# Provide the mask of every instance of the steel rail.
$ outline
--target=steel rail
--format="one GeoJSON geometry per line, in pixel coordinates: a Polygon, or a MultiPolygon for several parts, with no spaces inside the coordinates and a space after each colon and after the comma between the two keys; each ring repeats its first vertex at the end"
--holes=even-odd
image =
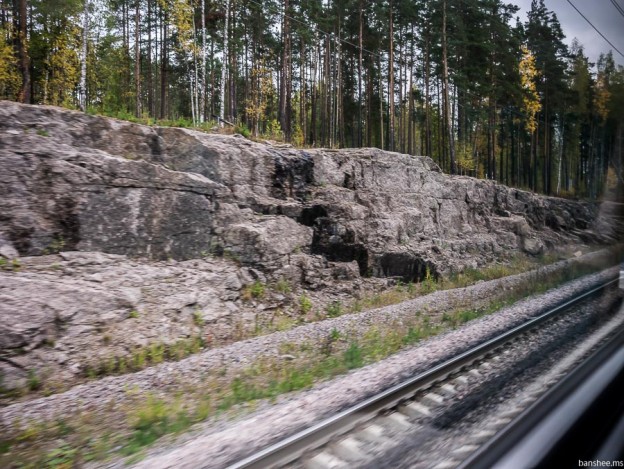
{"type": "Polygon", "coordinates": [[[497,348],[563,312],[568,308],[617,282],[617,278],[606,282],[562,303],[542,314],[462,353],[379,393],[320,422],[273,444],[243,459],[228,466],[228,469],[263,469],[282,466],[299,458],[304,452],[320,447],[337,435],[344,434],[356,426],[370,420],[383,411],[395,407],[412,396],[420,390],[425,389],[460,369],[472,363],[497,348]]]}
{"type": "Polygon", "coordinates": [[[613,337],[595,351],[562,380],[515,419],[509,426],[480,448],[459,466],[460,469],[477,469],[531,467],[578,467],[578,461],[617,461],[624,457],[624,404],[621,399],[624,394],[624,325],[620,325],[613,337]]]}

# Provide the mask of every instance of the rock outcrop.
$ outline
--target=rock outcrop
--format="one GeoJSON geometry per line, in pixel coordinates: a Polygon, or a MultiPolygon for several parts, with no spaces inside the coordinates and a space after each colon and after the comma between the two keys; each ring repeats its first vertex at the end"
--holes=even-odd
{"type": "Polygon", "coordinates": [[[252,142],[238,135],[213,135],[185,129],[151,127],[55,108],[0,102],[0,255],[5,269],[0,275],[0,362],[6,382],[18,375],[23,381],[27,369],[51,362],[79,371],[75,355],[89,356],[93,347],[108,347],[105,337],[121,335],[132,311],[144,311],[147,318],[134,337],[126,337],[109,346],[128,350],[157,338],[169,340],[193,335],[192,313],[199,311],[208,324],[248,315],[251,321],[262,309],[241,307],[240,291],[246,283],[282,280],[309,289],[321,289],[337,282],[356,282],[365,277],[398,278],[408,282],[479,266],[521,251],[534,255],[571,242],[609,240],[614,234],[606,223],[599,234],[589,228],[597,224],[598,205],[546,197],[487,181],[443,174],[430,158],[404,155],[371,148],[344,150],[301,150],[252,142]],[[54,353],[41,352],[42,344],[53,345],[54,353]],[[28,258],[22,270],[16,257],[28,258]]]}
{"type": "Polygon", "coordinates": [[[25,106],[9,102],[0,103],[1,161],[0,234],[7,249],[14,248],[23,257],[67,250],[94,251],[162,259],[191,259],[210,253],[228,252],[245,264],[273,272],[288,263],[288,256],[303,251],[336,262],[357,261],[361,275],[398,276],[411,280],[420,278],[426,265],[438,274],[493,260],[503,250],[523,250],[534,255],[568,238],[574,230],[587,230],[598,213],[592,204],[545,197],[482,180],[444,175],[428,157],[415,157],[368,148],[351,150],[297,150],[254,143],[239,136],[211,135],[184,129],[151,127],[49,107],[25,106]]]}

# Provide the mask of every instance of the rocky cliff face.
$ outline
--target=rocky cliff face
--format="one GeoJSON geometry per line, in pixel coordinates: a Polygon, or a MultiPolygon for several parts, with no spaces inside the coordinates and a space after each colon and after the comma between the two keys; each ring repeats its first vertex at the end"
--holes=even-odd
{"type": "MultiPolygon", "coordinates": [[[[252,142],[240,136],[212,135],[184,129],[150,127],[54,108],[0,102],[0,252],[5,264],[15,257],[27,257],[26,270],[15,267],[0,273],[0,357],[5,376],[24,375],[38,353],[40,364],[54,356],[55,363],[71,363],[74,353],[89,355],[92,343],[108,346],[102,336],[128,321],[131,311],[146,312],[143,326],[133,337],[116,339],[118,347],[128,349],[161,336],[171,340],[192,334],[192,312],[201,310],[207,321],[228,321],[244,312],[239,293],[245,283],[280,279],[311,290],[364,277],[391,277],[413,282],[423,278],[427,271],[436,276],[492,262],[519,251],[535,255],[570,242],[607,240],[616,234],[606,222],[598,233],[588,229],[600,222],[596,205],[545,197],[482,180],[444,175],[430,158],[409,156],[370,148],[353,150],[303,150],[252,142]],[[54,343],[54,352],[46,358],[40,346],[54,343]],[[145,269],[146,259],[165,261],[145,269]],[[168,291],[163,282],[183,285],[168,291]]],[[[262,307],[246,310],[253,317],[262,307]]]]}
{"type": "Polygon", "coordinates": [[[345,150],[296,150],[255,143],[238,136],[211,135],[183,129],[150,127],[48,107],[36,107],[6,102],[0,103],[1,161],[0,236],[24,257],[62,250],[96,251],[162,259],[187,259],[228,252],[243,263],[271,272],[289,264],[289,257],[301,253],[316,254],[328,261],[358,263],[360,275],[399,276],[409,280],[421,278],[425,264],[438,274],[492,260],[503,251],[522,250],[535,254],[569,239],[574,231],[588,229],[597,215],[594,205],[544,197],[481,180],[443,175],[431,159],[369,149],[345,150]]]}

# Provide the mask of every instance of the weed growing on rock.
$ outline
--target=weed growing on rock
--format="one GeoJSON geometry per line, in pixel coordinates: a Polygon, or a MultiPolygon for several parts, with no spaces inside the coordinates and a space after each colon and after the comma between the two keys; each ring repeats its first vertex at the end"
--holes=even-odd
{"type": "Polygon", "coordinates": [[[299,298],[299,307],[302,313],[306,314],[312,309],[313,305],[311,299],[304,294],[299,298]]]}
{"type": "Polygon", "coordinates": [[[41,388],[42,383],[41,382],[41,378],[37,375],[36,370],[32,369],[28,371],[27,385],[29,390],[31,391],[35,391],[41,388]]]}
{"type": "Polygon", "coordinates": [[[200,327],[200,328],[204,326],[205,322],[201,311],[196,311],[194,312],[193,313],[193,322],[195,326],[200,327]]]}
{"type": "Polygon", "coordinates": [[[327,317],[332,318],[339,317],[342,313],[342,305],[339,301],[335,301],[326,307],[326,309],[327,317]]]}
{"type": "Polygon", "coordinates": [[[66,444],[64,444],[48,452],[45,457],[45,467],[52,467],[56,468],[61,467],[73,467],[76,456],[77,450],[73,448],[66,444]]]}
{"type": "Polygon", "coordinates": [[[250,292],[253,298],[260,299],[264,297],[265,295],[265,286],[260,281],[256,281],[251,285],[250,292]]]}
{"type": "Polygon", "coordinates": [[[292,289],[290,283],[286,280],[282,278],[281,278],[276,282],[275,287],[275,291],[279,293],[286,294],[290,293],[292,289]]]}
{"type": "Polygon", "coordinates": [[[242,301],[250,301],[253,299],[261,299],[265,297],[266,292],[266,288],[264,284],[259,281],[255,281],[253,284],[245,286],[241,294],[242,301]]]}
{"type": "Polygon", "coordinates": [[[364,362],[362,350],[357,342],[352,342],[349,347],[344,353],[344,362],[347,368],[348,369],[352,369],[357,368],[362,366],[364,362]]]}
{"type": "Polygon", "coordinates": [[[16,258],[9,261],[6,259],[2,257],[0,257],[0,268],[4,270],[15,271],[19,271],[20,267],[21,269],[21,264],[20,260],[16,258]]]}
{"type": "Polygon", "coordinates": [[[164,359],[165,352],[165,348],[164,344],[154,343],[149,346],[148,351],[148,356],[151,363],[156,364],[161,363],[164,359]]]}
{"type": "Polygon", "coordinates": [[[426,269],[425,277],[421,283],[421,292],[424,294],[428,294],[433,292],[437,290],[438,288],[437,282],[431,273],[429,266],[427,266],[426,269]]]}
{"type": "Polygon", "coordinates": [[[222,258],[230,260],[236,263],[236,264],[240,264],[240,259],[239,255],[235,252],[229,249],[224,249],[222,254],[222,258]]]}
{"type": "Polygon", "coordinates": [[[139,317],[139,314],[137,310],[132,310],[129,314],[129,318],[135,319],[139,317]]]}
{"type": "Polygon", "coordinates": [[[136,453],[143,447],[152,443],[165,434],[178,432],[189,427],[191,423],[187,414],[182,407],[180,401],[169,404],[163,400],[155,398],[153,395],[149,395],[144,405],[140,406],[131,417],[133,432],[128,442],[122,450],[122,454],[129,455],[136,453]]]}

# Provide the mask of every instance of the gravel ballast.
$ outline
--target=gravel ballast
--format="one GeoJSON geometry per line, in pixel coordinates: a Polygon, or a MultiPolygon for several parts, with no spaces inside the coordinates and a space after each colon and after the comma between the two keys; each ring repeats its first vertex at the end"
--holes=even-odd
{"type": "MultiPolygon", "coordinates": [[[[151,456],[135,466],[141,468],[188,468],[206,465],[210,467],[222,467],[284,437],[309,426],[321,419],[334,414],[396,383],[417,372],[422,371],[463,351],[486,339],[541,313],[565,301],[592,286],[598,285],[615,276],[617,269],[613,268],[568,283],[541,296],[523,301],[489,316],[471,322],[463,327],[425,341],[419,345],[397,354],[381,362],[370,365],[329,382],[319,384],[314,388],[289,399],[284,398],[278,405],[264,409],[230,425],[207,428],[179,447],[168,450],[154,450],[151,456]]],[[[384,309],[391,309],[399,315],[422,298],[384,309]]]]}

